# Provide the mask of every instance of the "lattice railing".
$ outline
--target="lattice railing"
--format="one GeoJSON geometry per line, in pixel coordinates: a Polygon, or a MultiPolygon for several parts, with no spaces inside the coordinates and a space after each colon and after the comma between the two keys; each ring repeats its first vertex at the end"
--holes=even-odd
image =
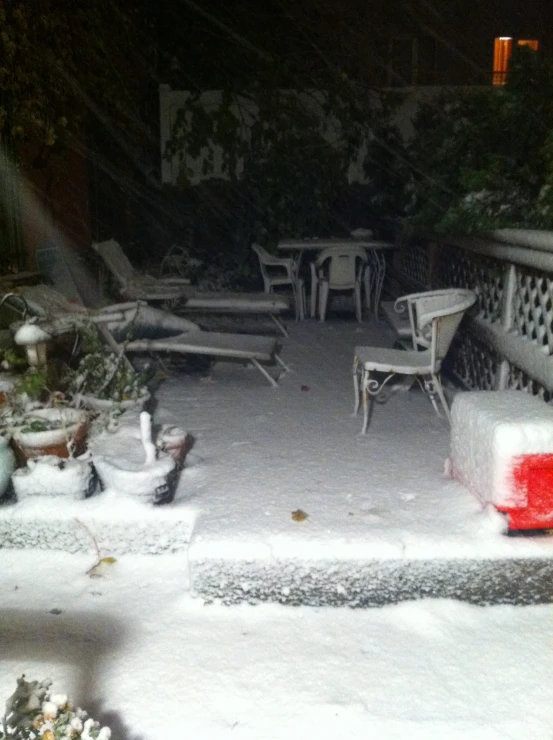
{"type": "Polygon", "coordinates": [[[423,286],[427,284],[429,269],[429,256],[427,247],[423,244],[414,243],[405,246],[402,251],[401,268],[401,272],[413,283],[423,286]]]}
{"type": "Polygon", "coordinates": [[[497,354],[487,345],[469,332],[462,332],[451,349],[450,364],[450,370],[465,387],[474,390],[492,390],[496,388],[501,361],[497,354]]]}
{"type": "Polygon", "coordinates": [[[513,323],[512,330],[521,336],[526,338],[541,347],[549,355],[553,354],[553,277],[528,268],[516,267],[516,285],[513,297],[513,323]]]}
{"type": "Polygon", "coordinates": [[[501,262],[451,246],[447,246],[438,250],[434,265],[434,283],[438,288],[444,286],[468,288],[476,291],[479,316],[490,321],[499,321],[501,317],[503,292],[505,273],[505,266],[501,262]]]}
{"type": "Polygon", "coordinates": [[[545,239],[542,233],[539,245],[534,247],[480,240],[451,240],[447,243],[410,247],[405,252],[400,263],[400,273],[405,275],[406,283],[416,280],[429,288],[448,287],[471,288],[477,295],[477,306],[464,321],[449,357],[448,365],[457,378],[468,388],[485,390],[498,389],[512,389],[523,390],[538,396],[548,403],[553,401],[553,232],[550,239],[545,239]]]}

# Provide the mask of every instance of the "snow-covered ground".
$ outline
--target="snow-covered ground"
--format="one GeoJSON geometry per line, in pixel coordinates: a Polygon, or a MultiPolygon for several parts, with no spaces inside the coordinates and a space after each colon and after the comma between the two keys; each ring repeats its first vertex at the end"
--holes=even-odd
{"type": "MultiPolygon", "coordinates": [[[[68,692],[94,716],[113,726],[121,740],[162,740],[186,738],[362,738],[428,740],[449,739],[550,738],[553,716],[551,701],[553,606],[480,608],[457,602],[427,600],[368,610],[242,604],[230,607],[188,594],[189,575],[200,594],[212,594],[213,578],[236,567],[244,597],[248,599],[248,567],[255,576],[272,565],[271,579],[286,571],[282,595],[291,594],[312,568],[331,583],[343,563],[393,562],[455,558],[473,561],[551,559],[551,539],[505,538],[500,515],[483,508],[463,487],[443,475],[450,431],[420,392],[399,393],[385,406],[376,405],[368,436],[359,437],[361,420],[352,418],[351,363],[354,345],[392,341],[383,326],[309,322],[293,326],[282,357],[294,367],[273,391],[256,371],[226,365],[217,366],[210,380],[191,375],[166,382],[157,394],[156,422],[183,425],[196,439],[174,504],[153,515],[149,507],[135,502],[126,521],[122,502],[114,506],[114,492],[84,505],[80,519],[93,529],[108,520],[146,532],[149,512],[161,527],[166,517],[193,527],[190,550],[153,556],[124,555],[87,575],[97,558],[91,545],[90,554],[0,549],[0,699],[8,696],[21,672],[29,678],[53,677],[55,691],[68,692]],[[298,522],[291,514],[299,509],[308,515],[298,522]]],[[[0,510],[2,525],[36,519],[35,503],[0,510]]],[[[64,518],[52,511],[40,520],[43,533],[59,519],[75,517],[72,507],[64,518]]]]}
{"type": "Polygon", "coordinates": [[[393,740],[551,740],[553,607],[477,607],[450,601],[426,601],[368,610],[295,608],[272,605],[226,607],[191,599],[182,592],[185,563],[182,555],[149,557],[129,556],[112,565],[104,577],[92,579],[84,574],[94,560],[83,555],[1,552],[0,697],[11,693],[17,676],[25,672],[28,678],[51,676],[56,691],[69,692],[82,706],[112,726],[121,740],[199,739],[295,740],[333,738],[393,740]]]}

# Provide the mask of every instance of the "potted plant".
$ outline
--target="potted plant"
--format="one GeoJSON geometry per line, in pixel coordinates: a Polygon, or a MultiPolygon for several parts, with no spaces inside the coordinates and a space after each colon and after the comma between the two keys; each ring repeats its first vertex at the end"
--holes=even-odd
{"type": "Polygon", "coordinates": [[[115,407],[122,409],[133,407],[142,407],[150,396],[147,386],[149,376],[145,373],[135,371],[123,352],[116,354],[100,344],[96,328],[83,326],[81,332],[83,347],[83,354],[76,368],[69,370],[67,378],[69,393],[78,404],[99,411],[109,410],[115,407]]]}
{"type": "Polygon", "coordinates": [[[96,485],[96,478],[90,460],[73,458],[65,459],[52,455],[48,455],[29,459],[26,466],[18,469],[13,472],[12,478],[14,490],[18,500],[39,496],[64,497],[78,500],[83,499],[92,493],[96,485]]]}
{"type": "Polygon", "coordinates": [[[9,489],[12,474],[16,466],[15,456],[9,444],[10,442],[10,434],[5,430],[0,430],[0,500],[9,489]]]}
{"type": "Polygon", "coordinates": [[[51,681],[26,681],[23,675],[17,682],[17,688],[5,705],[5,712],[0,718],[0,740],[32,740],[39,737],[45,740],[63,740],[67,738],[78,740],[109,740],[112,735],[109,727],[103,727],[80,708],[74,706],[66,694],[55,694],[50,691],[51,681]]]}
{"type": "Polygon", "coordinates": [[[81,454],[85,451],[88,426],[88,418],[85,411],[69,407],[49,407],[30,410],[12,418],[9,428],[12,435],[12,443],[19,463],[24,464],[31,458],[47,455],[52,455],[63,458],[81,454]]]}

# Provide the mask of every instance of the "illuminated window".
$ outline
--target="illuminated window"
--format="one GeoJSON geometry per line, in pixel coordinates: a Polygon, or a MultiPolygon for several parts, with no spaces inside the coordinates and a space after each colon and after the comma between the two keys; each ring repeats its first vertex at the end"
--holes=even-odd
{"type": "Polygon", "coordinates": [[[508,62],[512,54],[513,42],[518,46],[526,46],[534,51],[538,51],[538,41],[525,39],[514,41],[512,37],[495,37],[494,43],[493,85],[505,85],[508,66],[508,62]]]}
{"type": "Polygon", "coordinates": [[[518,40],[517,43],[518,46],[526,46],[533,50],[533,51],[537,51],[538,49],[538,41],[536,40],[518,40]]]}

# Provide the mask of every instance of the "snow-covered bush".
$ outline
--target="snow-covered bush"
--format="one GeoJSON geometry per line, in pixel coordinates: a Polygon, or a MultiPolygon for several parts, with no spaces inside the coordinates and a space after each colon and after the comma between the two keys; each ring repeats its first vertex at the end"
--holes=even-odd
{"type": "Polygon", "coordinates": [[[111,740],[111,730],[89,717],[85,711],[79,708],[73,708],[67,696],[50,693],[51,680],[27,682],[23,675],[17,682],[17,687],[13,695],[8,699],[0,730],[0,740],[68,740],[111,740]]]}
{"type": "Polygon", "coordinates": [[[100,399],[111,400],[116,402],[141,400],[148,395],[147,384],[149,377],[147,373],[137,373],[127,361],[123,351],[118,355],[111,351],[100,342],[95,325],[82,325],[79,329],[81,336],[82,344],[81,357],[76,368],[70,368],[67,374],[67,380],[69,384],[69,391],[71,395],[93,396],[100,399]]]}
{"type": "Polygon", "coordinates": [[[450,91],[419,108],[415,121],[415,136],[410,145],[409,156],[412,173],[409,185],[414,195],[407,225],[410,230],[419,233],[469,233],[509,227],[553,229],[553,64],[526,47],[520,47],[512,58],[506,85],[500,88],[478,89],[467,92],[450,91]]]}

